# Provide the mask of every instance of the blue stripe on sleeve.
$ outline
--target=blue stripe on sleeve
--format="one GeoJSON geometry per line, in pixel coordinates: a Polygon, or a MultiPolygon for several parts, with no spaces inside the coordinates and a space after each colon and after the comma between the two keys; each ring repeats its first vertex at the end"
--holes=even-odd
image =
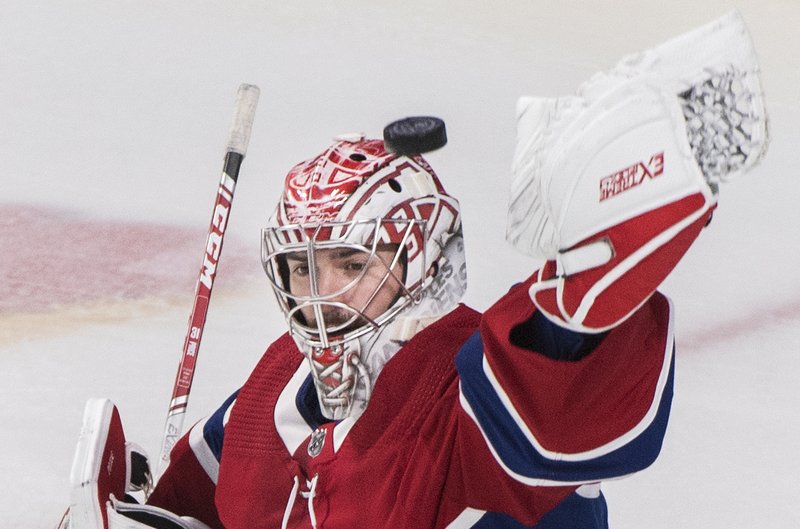
{"type": "MultiPolygon", "coordinates": [[[[480,428],[502,465],[518,480],[544,480],[562,483],[584,483],[627,475],[645,468],[653,462],[659,453],[669,417],[675,362],[671,362],[667,383],[661,396],[656,416],[643,432],[626,444],[596,457],[566,461],[545,456],[530,442],[506,408],[483,369],[483,343],[477,331],[464,345],[456,357],[456,364],[461,380],[461,392],[469,405],[480,428]]],[[[584,428],[592,428],[592,424],[585,424],[584,428]]],[[[674,348],[671,355],[674,361],[674,348]]]]}

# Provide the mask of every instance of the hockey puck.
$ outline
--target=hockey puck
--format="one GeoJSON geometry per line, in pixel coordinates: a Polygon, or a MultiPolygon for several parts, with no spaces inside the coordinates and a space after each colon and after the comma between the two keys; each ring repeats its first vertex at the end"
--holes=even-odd
{"type": "Polygon", "coordinates": [[[395,121],[386,126],[383,131],[384,143],[388,149],[402,155],[413,154],[420,154],[432,151],[442,147],[447,143],[446,129],[444,121],[439,118],[427,116],[418,116],[416,117],[409,117],[395,121]]]}

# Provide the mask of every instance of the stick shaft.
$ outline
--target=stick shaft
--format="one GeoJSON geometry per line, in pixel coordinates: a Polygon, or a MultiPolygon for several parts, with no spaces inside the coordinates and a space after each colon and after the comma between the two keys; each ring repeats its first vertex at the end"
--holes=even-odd
{"type": "Polygon", "coordinates": [[[234,115],[227,144],[223,170],[217,191],[203,258],[196,286],[193,306],[171,397],[158,464],[158,476],[164,471],[169,462],[170,451],[182,434],[184,421],[211,295],[222,248],[240,168],[247,149],[259,92],[257,87],[250,85],[241,85],[238,92],[234,115]]]}

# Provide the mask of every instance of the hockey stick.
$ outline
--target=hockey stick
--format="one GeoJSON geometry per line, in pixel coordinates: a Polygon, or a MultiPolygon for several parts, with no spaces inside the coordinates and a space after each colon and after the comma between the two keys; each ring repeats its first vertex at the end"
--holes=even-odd
{"type": "Polygon", "coordinates": [[[165,427],[156,475],[160,476],[168,465],[171,450],[182,433],[184,419],[209,303],[221,251],[231,205],[240,167],[248,146],[255,111],[259,95],[259,88],[254,85],[242,84],[238,90],[234,113],[227,143],[222,174],[216,197],[202,264],[197,282],[193,307],[190,317],[188,330],[184,342],[182,355],[177,372],[165,427]]]}

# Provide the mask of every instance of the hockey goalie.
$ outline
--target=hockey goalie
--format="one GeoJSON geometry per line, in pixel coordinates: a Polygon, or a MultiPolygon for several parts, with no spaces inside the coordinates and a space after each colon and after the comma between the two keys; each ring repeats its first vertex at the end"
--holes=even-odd
{"type": "Polygon", "coordinates": [[[673,307],[657,289],[708,223],[716,207],[720,183],[751,168],[764,154],[767,139],[766,118],[753,48],[740,17],[735,12],[655,48],[625,58],[612,70],[595,76],[567,98],[520,98],[507,239],[520,251],[540,257],[544,263],[506,293],[483,314],[459,303],[467,285],[460,207],[421,154],[445,143],[444,128],[435,120],[410,119],[386,130],[382,141],[347,135],[289,171],[279,202],[262,234],[262,263],[289,330],[269,347],[247,381],[215,412],[191,428],[173,448],[169,465],[143,504],[132,501],[130,491],[150,487],[140,450],[126,443],[116,408],[109,401],[90,401],[73,470],[70,513],[63,525],[78,529],[170,527],[227,529],[332,528],[604,528],[608,517],[601,483],[646,469],[658,457],[670,412],[674,370],[673,307]]]}

